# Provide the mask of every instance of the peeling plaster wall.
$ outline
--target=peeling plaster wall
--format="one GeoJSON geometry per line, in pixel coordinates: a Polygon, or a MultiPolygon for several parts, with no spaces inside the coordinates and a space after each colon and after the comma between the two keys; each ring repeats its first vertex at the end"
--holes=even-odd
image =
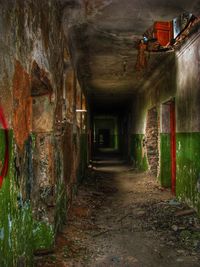
{"type": "MultiPolygon", "coordinates": [[[[32,266],[33,262],[33,251],[42,248],[49,248],[53,245],[54,239],[54,211],[48,208],[55,200],[54,193],[55,189],[53,185],[53,180],[55,176],[54,171],[53,156],[55,149],[52,143],[54,138],[52,133],[50,137],[46,135],[47,128],[41,137],[41,117],[37,119],[36,113],[42,112],[41,107],[47,110],[45,116],[50,114],[47,108],[36,100],[31,97],[32,79],[31,74],[32,62],[36,61],[40,68],[45,70],[52,85],[54,92],[62,85],[61,80],[63,69],[63,36],[59,19],[58,7],[51,1],[2,1],[0,10],[1,14],[0,28],[1,32],[0,49],[0,79],[1,105],[5,113],[5,117],[9,123],[10,147],[10,165],[8,174],[4,181],[3,186],[0,191],[0,203],[1,208],[0,219],[0,230],[1,234],[0,247],[0,264],[2,267],[23,265],[24,266],[32,266]],[[45,170],[41,169],[41,163],[44,163],[45,170]],[[45,147],[40,146],[43,138],[45,147]],[[51,142],[47,139],[50,138],[51,142]]],[[[0,144],[3,149],[4,139],[1,134],[0,144]]],[[[55,110],[56,100],[53,105],[55,110]]]]}
{"type": "MultiPolygon", "coordinates": [[[[64,47],[67,43],[62,29],[60,7],[56,1],[45,1],[32,0],[28,1],[10,0],[0,2],[0,104],[4,111],[6,119],[9,125],[9,148],[10,152],[9,171],[0,190],[0,266],[4,267],[21,266],[33,266],[33,250],[46,249],[53,247],[55,232],[59,230],[66,217],[69,202],[77,184],[77,176],[79,172],[80,156],[80,141],[82,137],[79,131],[75,113],[76,79],[73,72],[71,81],[65,74],[66,70],[64,66],[64,47]],[[67,160],[74,164],[72,169],[68,168],[67,160]],[[65,142],[69,142],[66,150],[61,147],[65,142]],[[68,157],[72,157],[71,162],[68,157]]],[[[3,131],[0,127],[0,168],[3,163],[5,144],[3,131]]],[[[82,148],[85,152],[86,143],[82,148]]]]}
{"type": "Polygon", "coordinates": [[[200,107],[199,103],[200,95],[200,75],[199,77],[200,69],[200,52],[199,48],[200,42],[200,34],[196,32],[179,50],[176,54],[177,60],[177,94],[176,98],[177,106],[177,116],[184,119],[177,120],[177,132],[200,132],[200,107]]]}
{"type": "Polygon", "coordinates": [[[199,66],[200,58],[199,48],[200,42],[200,36],[197,31],[177,52],[177,93],[176,97],[177,107],[176,111],[177,113],[177,127],[176,144],[177,148],[176,152],[177,160],[177,172],[176,189],[177,195],[181,200],[185,201],[197,209],[200,214],[200,166],[199,162],[200,154],[200,101],[199,103],[200,95],[200,64],[199,66]]]}

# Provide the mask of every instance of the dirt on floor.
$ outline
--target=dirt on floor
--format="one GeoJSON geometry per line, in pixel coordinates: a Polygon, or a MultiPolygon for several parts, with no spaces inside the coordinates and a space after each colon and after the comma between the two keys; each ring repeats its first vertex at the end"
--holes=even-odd
{"type": "Polygon", "coordinates": [[[193,267],[200,266],[200,221],[195,212],[185,205],[178,202],[171,194],[169,190],[161,188],[155,178],[147,173],[142,173],[132,169],[122,161],[116,159],[99,160],[95,161],[84,184],[79,189],[77,197],[74,201],[73,205],[68,216],[68,221],[57,239],[55,249],[52,254],[45,256],[35,258],[35,267],[66,267],[71,266],[80,267],[85,266],[96,267],[107,266],[136,267],[193,267]]]}

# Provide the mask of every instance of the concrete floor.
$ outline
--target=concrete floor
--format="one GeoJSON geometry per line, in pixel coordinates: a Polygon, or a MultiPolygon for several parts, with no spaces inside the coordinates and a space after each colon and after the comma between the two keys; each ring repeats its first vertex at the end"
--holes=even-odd
{"type": "Polygon", "coordinates": [[[60,267],[75,266],[92,266],[151,267],[193,267],[200,266],[200,244],[198,243],[200,238],[200,223],[195,213],[187,216],[177,216],[180,211],[189,209],[188,207],[175,201],[169,190],[165,190],[160,188],[155,178],[146,173],[141,173],[132,169],[123,161],[117,158],[106,158],[102,159],[99,157],[93,162],[94,167],[89,173],[88,178],[84,184],[80,188],[76,199],[71,209],[65,226],[57,239],[55,250],[51,255],[36,258],[35,266],[39,267],[56,266],[60,267]]]}

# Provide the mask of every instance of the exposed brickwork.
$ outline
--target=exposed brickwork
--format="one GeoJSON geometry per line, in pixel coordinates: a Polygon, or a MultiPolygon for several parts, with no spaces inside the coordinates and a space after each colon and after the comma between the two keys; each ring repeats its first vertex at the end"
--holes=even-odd
{"type": "Polygon", "coordinates": [[[159,130],[158,123],[159,119],[158,118],[158,113],[156,108],[153,108],[149,110],[147,116],[146,135],[146,141],[147,157],[151,173],[157,177],[158,173],[159,163],[159,151],[158,140],[159,130]]]}

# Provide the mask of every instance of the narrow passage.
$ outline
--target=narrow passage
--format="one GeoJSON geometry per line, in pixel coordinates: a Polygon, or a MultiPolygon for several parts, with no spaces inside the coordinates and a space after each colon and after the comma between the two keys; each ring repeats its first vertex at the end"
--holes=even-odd
{"type": "Polygon", "coordinates": [[[112,158],[99,159],[93,162],[93,167],[89,172],[88,177],[83,185],[79,188],[77,197],[74,201],[65,226],[62,231],[58,236],[54,253],[44,257],[37,257],[35,265],[38,267],[42,266],[47,267],[87,266],[96,267],[106,266],[137,267],[189,267],[200,266],[200,222],[196,214],[186,206],[174,199],[169,190],[161,188],[154,177],[147,173],[141,173],[127,165],[121,160],[117,158],[111,159],[112,158]]]}

